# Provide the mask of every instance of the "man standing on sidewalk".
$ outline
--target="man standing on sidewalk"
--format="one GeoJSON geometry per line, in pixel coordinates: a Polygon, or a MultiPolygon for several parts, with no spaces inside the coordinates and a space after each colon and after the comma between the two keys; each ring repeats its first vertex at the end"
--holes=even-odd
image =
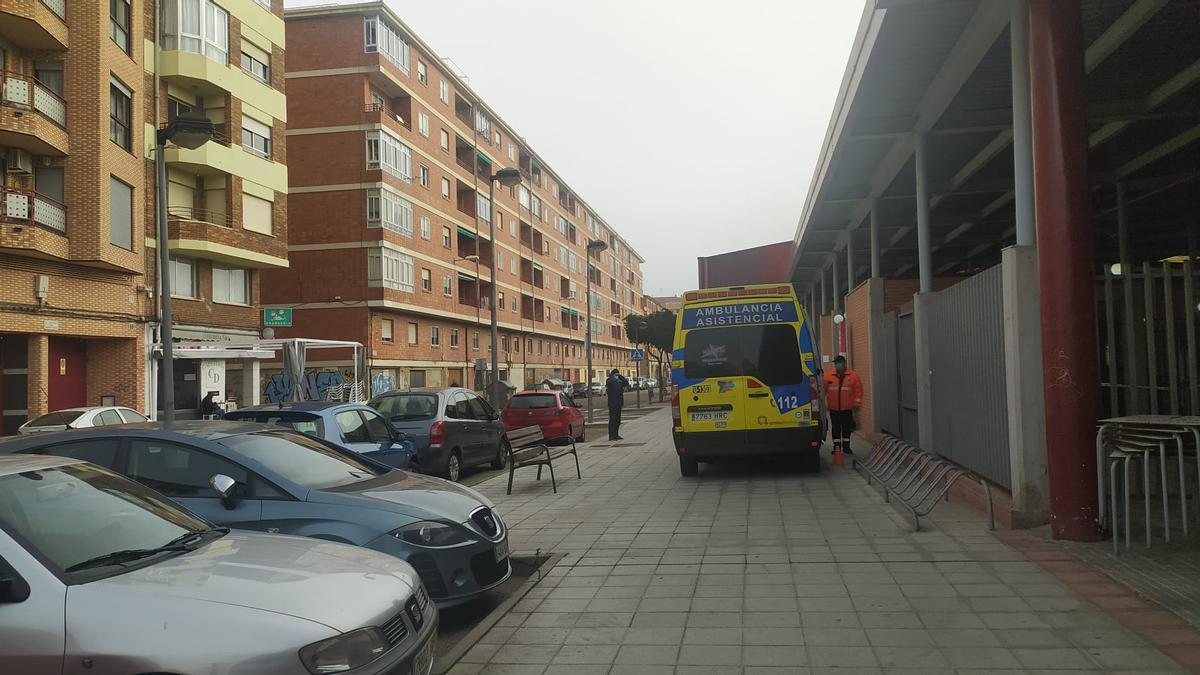
{"type": "Polygon", "coordinates": [[[624,440],[618,434],[621,421],[621,415],[624,399],[624,394],[629,385],[628,381],[615,367],[610,373],[606,383],[606,390],[609,412],[608,428],[610,441],[624,440]]]}
{"type": "Polygon", "coordinates": [[[861,407],[863,390],[861,380],[855,371],[848,369],[845,357],[839,354],[834,360],[834,370],[824,372],[824,385],[827,409],[830,417],[831,437],[835,454],[839,448],[846,454],[853,454],[850,445],[851,435],[855,428],[859,409],[861,407]]]}

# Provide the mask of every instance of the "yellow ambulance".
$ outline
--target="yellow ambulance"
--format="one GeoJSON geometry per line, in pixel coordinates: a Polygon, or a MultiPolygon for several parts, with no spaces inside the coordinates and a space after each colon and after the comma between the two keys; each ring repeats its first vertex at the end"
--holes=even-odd
{"type": "Polygon", "coordinates": [[[819,356],[810,325],[791,284],[769,284],[688,291],[677,317],[672,359],[672,381],[677,387],[672,402],[674,442],[683,476],[696,476],[700,462],[748,459],[769,456],[799,457],[808,471],[820,471],[820,449],[824,434],[820,390],[819,356]]]}

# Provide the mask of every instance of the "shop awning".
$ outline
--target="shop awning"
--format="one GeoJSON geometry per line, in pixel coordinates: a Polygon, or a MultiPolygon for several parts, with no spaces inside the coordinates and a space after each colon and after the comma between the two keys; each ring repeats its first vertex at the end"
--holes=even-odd
{"type": "Polygon", "coordinates": [[[463,235],[473,240],[477,237],[476,233],[462,226],[457,226],[458,233],[463,235]]]}
{"type": "Polygon", "coordinates": [[[459,271],[458,274],[458,279],[461,281],[478,281],[477,277],[467,272],[459,271]]]}

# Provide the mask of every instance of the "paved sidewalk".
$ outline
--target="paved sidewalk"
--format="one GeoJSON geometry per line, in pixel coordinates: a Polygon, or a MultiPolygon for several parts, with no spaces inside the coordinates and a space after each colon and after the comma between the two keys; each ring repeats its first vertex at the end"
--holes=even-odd
{"type": "Polygon", "coordinates": [[[705,466],[697,479],[682,479],[671,443],[669,411],[663,408],[623,427],[621,445],[592,442],[581,449],[582,481],[564,466],[557,496],[528,469],[517,473],[513,496],[504,495],[505,481],[499,477],[475,486],[494,500],[510,528],[514,552],[555,551],[567,556],[449,672],[456,674],[727,673],[922,673],[1108,671],[1185,672],[1178,664],[986,530],[981,514],[953,503],[942,505],[919,534],[851,469],[827,467],[821,475],[807,475],[789,463],[705,466]]]}

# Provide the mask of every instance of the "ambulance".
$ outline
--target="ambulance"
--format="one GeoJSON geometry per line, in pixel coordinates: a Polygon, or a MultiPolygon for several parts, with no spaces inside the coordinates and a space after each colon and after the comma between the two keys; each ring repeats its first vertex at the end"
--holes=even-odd
{"type": "Polygon", "coordinates": [[[696,476],[700,462],[752,459],[774,456],[799,458],[808,471],[820,471],[820,450],[824,434],[820,389],[819,353],[808,320],[791,284],[768,284],[687,291],[676,321],[672,360],[672,381],[678,386],[672,400],[674,443],[683,476],[696,476]]]}

